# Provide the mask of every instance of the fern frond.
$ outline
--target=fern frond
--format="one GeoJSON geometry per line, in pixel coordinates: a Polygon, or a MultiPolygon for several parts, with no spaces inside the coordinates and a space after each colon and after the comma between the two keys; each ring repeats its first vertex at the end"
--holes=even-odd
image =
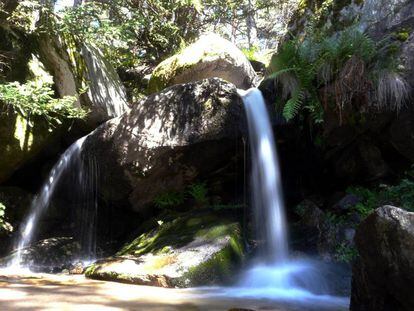
{"type": "Polygon", "coordinates": [[[305,98],[305,94],[303,90],[299,89],[301,90],[296,90],[292,95],[292,96],[286,103],[283,110],[283,114],[284,118],[288,121],[292,120],[299,112],[305,98]]]}

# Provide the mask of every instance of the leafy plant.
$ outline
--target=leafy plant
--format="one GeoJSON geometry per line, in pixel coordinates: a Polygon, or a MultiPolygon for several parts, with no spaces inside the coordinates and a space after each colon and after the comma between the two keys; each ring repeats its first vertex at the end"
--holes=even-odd
{"type": "Polygon", "coordinates": [[[334,255],[337,260],[342,261],[348,263],[350,263],[356,259],[358,255],[358,253],[355,247],[345,242],[341,242],[338,246],[335,251],[334,255]]]}
{"type": "Polygon", "coordinates": [[[190,196],[195,199],[195,201],[199,204],[203,204],[207,203],[208,199],[207,196],[208,190],[205,184],[206,183],[197,183],[189,186],[187,191],[190,196]]]}
{"type": "Polygon", "coordinates": [[[64,118],[82,118],[86,116],[86,112],[83,109],[74,107],[75,97],[70,96],[66,96],[62,99],[54,98],[54,92],[49,84],[45,83],[42,84],[34,81],[30,81],[24,84],[20,84],[19,82],[12,82],[4,84],[0,84],[0,101],[12,108],[17,113],[18,113],[24,117],[29,121],[29,125],[33,126],[30,121],[32,116],[39,116],[43,117],[53,126],[61,123],[64,118]]]}
{"type": "Polygon", "coordinates": [[[414,181],[408,177],[401,179],[396,185],[381,185],[378,187],[373,189],[369,189],[362,187],[356,187],[348,188],[347,192],[358,196],[361,200],[361,202],[355,205],[353,209],[364,218],[377,208],[383,205],[394,205],[410,211],[414,211],[414,181]]]}
{"type": "Polygon", "coordinates": [[[258,48],[257,46],[253,46],[249,48],[243,48],[242,51],[245,56],[250,60],[258,60],[257,54],[258,50],[258,48]]]}
{"type": "Polygon", "coordinates": [[[323,114],[326,109],[336,110],[339,115],[341,123],[343,120],[342,113],[344,109],[352,108],[359,113],[364,110],[357,98],[366,98],[367,108],[396,110],[400,110],[408,96],[408,83],[400,76],[394,53],[398,50],[388,37],[377,43],[365,33],[361,32],[355,25],[329,36],[323,29],[309,29],[305,38],[295,37],[283,44],[277,54],[272,57],[268,79],[275,79],[282,87],[281,102],[284,118],[289,121],[296,117],[302,111],[307,110],[315,124],[323,122],[323,114]]]}
{"type": "Polygon", "coordinates": [[[155,205],[159,208],[168,208],[173,207],[179,205],[183,203],[185,198],[183,193],[178,192],[174,191],[170,191],[161,194],[157,196],[154,200],[155,205]]]}

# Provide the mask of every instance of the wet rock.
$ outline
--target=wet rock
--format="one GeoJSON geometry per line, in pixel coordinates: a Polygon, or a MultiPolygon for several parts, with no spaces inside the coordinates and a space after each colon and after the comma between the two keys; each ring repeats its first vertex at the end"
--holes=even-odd
{"type": "Polygon", "coordinates": [[[237,153],[238,140],[245,124],[244,113],[241,100],[237,94],[235,86],[217,78],[173,86],[136,104],[130,112],[121,117],[110,120],[91,134],[84,143],[84,150],[95,157],[100,167],[100,177],[99,189],[105,201],[112,202],[119,207],[124,206],[144,214],[153,207],[155,198],[162,194],[181,191],[196,179],[214,172],[227,165],[237,153]]]}
{"type": "Polygon", "coordinates": [[[239,224],[233,220],[221,216],[208,213],[182,215],[173,220],[164,223],[157,228],[143,234],[128,244],[114,257],[99,261],[87,268],[85,275],[90,278],[164,287],[185,287],[223,283],[232,280],[243,257],[243,249],[239,224]]]}
{"type": "Polygon", "coordinates": [[[392,206],[383,206],[367,217],[365,221],[358,227],[355,240],[360,257],[354,265],[353,270],[351,305],[351,310],[356,311],[374,310],[378,311],[395,310],[405,311],[414,310],[414,297],[413,293],[414,283],[414,214],[392,206]]]}
{"type": "Polygon", "coordinates": [[[160,91],[169,86],[176,84],[192,82],[208,78],[218,77],[234,84],[239,88],[246,89],[251,87],[255,84],[256,75],[252,66],[244,54],[232,43],[214,34],[210,34],[201,37],[198,41],[184,49],[182,52],[169,58],[158,65],[153,72],[149,82],[149,92],[152,93],[160,91]]]}
{"type": "MultiPolygon", "coordinates": [[[[53,237],[55,238],[50,238],[39,241],[35,244],[28,247],[22,250],[22,260],[21,264],[24,266],[29,266],[33,271],[40,272],[50,272],[55,273],[63,270],[72,268],[72,263],[81,250],[79,243],[70,237],[53,237]]],[[[14,254],[14,252],[7,257],[2,259],[2,263],[5,264],[11,260],[14,254]]]]}

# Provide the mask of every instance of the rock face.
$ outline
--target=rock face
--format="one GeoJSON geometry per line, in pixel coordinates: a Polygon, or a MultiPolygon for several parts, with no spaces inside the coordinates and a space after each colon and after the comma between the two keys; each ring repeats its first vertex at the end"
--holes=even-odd
{"type": "Polygon", "coordinates": [[[414,310],[414,297],[413,293],[414,285],[414,214],[392,206],[383,206],[370,215],[358,228],[355,238],[360,257],[354,265],[353,270],[351,305],[351,311],[367,311],[374,310],[379,311],[394,310],[405,311],[414,310]]]}
{"type": "Polygon", "coordinates": [[[91,111],[90,119],[94,120],[98,123],[105,121],[111,118],[120,116],[125,112],[129,110],[126,100],[126,93],[117,73],[110,63],[107,61],[99,50],[91,46],[84,45],[82,48],[82,55],[86,65],[85,77],[89,83],[89,87],[87,93],[87,99],[90,103],[91,111]]]}
{"type": "Polygon", "coordinates": [[[143,234],[128,244],[114,257],[98,261],[86,270],[86,276],[91,278],[163,287],[184,287],[216,284],[231,280],[243,256],[243,249],[239,225],[237,221],[230,220],[222,215],[214,215],[210,212],[182,215],[162,224],[157,228],[143,234]]]}
{"type": "Polygon", "coordinates": [[[53,142],[57,135],[56,130],[53,134],[49,130],[49,126],[46,121],[40,118],[35,118],[31,120],[32,126],[29,125],[27,120],[18,114],[13,112],[10,108],[5,107],[0,102],[0,109],[5,109],[5,112],[0,113],[0,152],[1,156],[0,167],[0,183],[6,180],[17,169],[38,154],[44,147],[53,142]]]}
{"type": "Polygon", "coordinates": [[[255,83],[256,75],[254,70],[250,63],[243,53],[232,43],[214,34],[210,34],[201,37],[198,41],[184,49],[182,52],[169,58],[158,65],[153,72],[149,82],[148,89],[150,93],[158,92],[171,85],[196,81],[208,78],[218,77],[234,84],[239,88],[246,89],[252,87],[255,83]]]}
{"type": "Polygon", "coordinates": [[[94,126],[115,117],[119,116],[129,109],[127,104],[125,91],[115,70],[109,62],[105,60],[100,51],[93,47],[81,43],[71,42],[71,44],[76,46],[82,52],[72,51],[68,52],[65,48],[65,42],[60,38],[51,38],[47,35],[40,37],[39,42],[40,60],[53,77],[57,90],[60,96],[78,96],[77,105],[89,110],[89,114],[87,118],[88,123],[94,126]],[[79,96],[80,88],[86,87],[87,91],[79,96]]]}
{"type": "MultiPolygon", "coordinates": [[[[32,270],[42,272],[61,272],[62,270],[72,268],[72,264],[73,260],[80,251],[80,245],[70,237],[57,237],[53,238],[50,238],[39,241],[35,244],[22,250],[22,261],[23,265],[30,266],[32,270]]],[[[1,263],[7,264],[13,254],[3,259],[1,263]]]]}
{"type": "Polygon", "coordinates": [[[242,104],[234,86],[220,79],[214,78],[193,83],[178,85],[166,89],[162,92],[151,96],[135,105],[129,113],[107,122],[89,136],[84,145],[85,151],[94,155],[100,166],[100,191],[105,201],[114,202],[118,206],[129,205],[136,211],[142,212],[153,203],[157,195],[171,191],[181,191],[188,184],[228,164],[235,155],[237,148],[237,140],[244,125],[244,114],[242,104]]]}

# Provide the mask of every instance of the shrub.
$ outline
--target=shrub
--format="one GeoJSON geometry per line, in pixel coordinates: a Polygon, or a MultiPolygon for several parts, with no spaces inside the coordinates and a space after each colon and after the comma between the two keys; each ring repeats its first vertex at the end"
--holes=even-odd
{"type": "Polygon", "coordinates": [[[197,184],[193,184],[188,187],[188,194],[199,204],[203,204],[207,203],[208,199],[207,196],[208,190],[205,184],[203,183],[195,183],[197,184]]]}
{"type": "Polygon", "coordinates": [[[54,98],[54,92],[49,84],[45,83],[39,83],[34,81],[30,81],[22,85],[18,82],[13,82],[4,84],[0,84],[0,102],[2,102],[24,117],[29,121],[29,125],[32,125],[30,121],[32,116],[40,116],[45,118],[51,126],[54,126],[61,123],[64,118],[82,118],[86,116],[86,112],[82,109],[74,107],[75,97],[71,96],[66,96],[62,99],[54,98]]]}
{"type": "Polygon", "coordinates": [[[363,217],[367,216],[375,209],[383,205],[392,205],[414,212],[414,181],[408,176],[402,179],[395,185],[381,185],[374,189],[369,189],[362,187],[356,187],[348,188],[347,192],[360,197],[361,202],[355,205],[353,209],[363,217]]]}
{"type": "Polygon", "coordinates": [[[176,206],[181,204],[184,202],[185,198],[183,193],[173,191],[169,191],[161,194],[157,196],[154,200],[155,205],[159,208],[168,208],[176,206]]]}
{"type": "Polygon", "coordinates": [[[268,79],[274,79],[282,86],[282,93],[278,105],[287,121],[292,120],[303,110],[307,110],[315,123],[323,123],[323,112],[329,107],[338,113],[342,123],[342,111],[346,108],[354,108],[354,111],[360,112],[372,108],[378,110],[400,110],[408,96],[408,84],[400,75],[395,56],[398,49],[389,37],[377,43],[366,34],[362,32],[354,25],[341,31],[329,36],[322,30],[310,29],[305,38],[295,37],[283,44],[277,54],[272,57],[268,79]],[[367,107],[361,107],[361,102],[367,103],[367,107]]]}

